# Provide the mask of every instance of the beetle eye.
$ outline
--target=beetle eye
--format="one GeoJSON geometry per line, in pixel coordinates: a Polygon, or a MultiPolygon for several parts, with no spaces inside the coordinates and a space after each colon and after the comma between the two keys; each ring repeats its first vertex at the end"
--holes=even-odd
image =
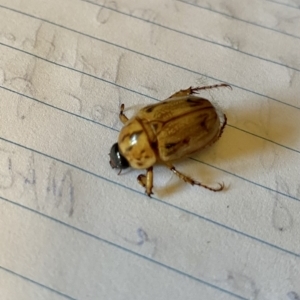
{"type": "Polygon", "coordinates": [[[123,169],[125,169],[129,167],[129,164],[125,157],[121,155],[120,150],[119,152],[118,144],[116,143],[111,147],[110,154],[110,164],[112,168],[123,169]]]}

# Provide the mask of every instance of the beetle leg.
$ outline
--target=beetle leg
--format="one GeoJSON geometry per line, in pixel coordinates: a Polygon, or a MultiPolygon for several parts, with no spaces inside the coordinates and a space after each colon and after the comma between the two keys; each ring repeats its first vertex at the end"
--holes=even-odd
{"type": "Polygon", "coordinates": [[[128,118],[126,116],[123,112],[125,108],[125,105],[123,104],[121,104],[119,116],[119,118],[124,125],[128,120],[128,118]]]}
{"type": "Polygon", "coordinates": [[[194,88],[192,87],[186,88],[188,89],[181,90],[175,93],[168,98],[168,99],[178,97],[185,97],[189,95],[197,93],[200,90],[205,90],[217,88],[222,87],[228,87],[231,89],[233,88],[229,85],[224,83],[220,84],[212,85],[209,86],[197,87],[194,88]]]}
{"type": "Polygon", "coordinates": [[[227,118],[225,114],[224,115],[224,121],[222,125],[219,133],[218,138],[220,138],[223,133],[225,127],[227,123],[227,118]]]}
{"type": "Polygon", "coordinates": [[[189,94],[192,94],[196,93],[201,90],[205,90],[217,88],[222,87],[229,87],[231,89],[233,88],[229,85],[225,83],[221,83],[221,84],[212,85],[200,87],[196,87],[194,88],[190,87],[188,90],[190,89],[191,93],[189,94]]]}
{"type": "Polygon", "coordinates": [[[219,185],[220,186],[216,188],[210,187],[199,182],[194,180],[191,178],[183,174],[177,170],[176,169],[172,164],[167,164],[166,162],[166,166],[176,175],[181,179],[188,183],[192,185],[197,185],[203,187],[207,189],[215,192],[223,190],[224,186],[224,184],[218,183],[219,185]]]}
{"type": "Polygon", "coordinates": [[[185,97],[189,95],[193,94],[193,90],[195,90],[191,87],[188,88],[183,90],[181,90],[171,95],[168,99],[172,98],[185,97]]]}
{"type": "Polygon", "coordinates": [[[216,142],[222,135],[225,127],[227,123],[227,118],[225,114],[224,115],[224,121],[220,129],[219,133],[210,143],[206,145],[206,147],[210,146],[216,142]]]}
{"type": "Polygon", "coordinates": [[[137,178],[138,182],[145,188],[146,188],[146,191],[145,191],[149,197],[151,197],[153,185],[153,167],[151,167],[147,169],[147,171],[146,175],[140,174],[137,178]]]}

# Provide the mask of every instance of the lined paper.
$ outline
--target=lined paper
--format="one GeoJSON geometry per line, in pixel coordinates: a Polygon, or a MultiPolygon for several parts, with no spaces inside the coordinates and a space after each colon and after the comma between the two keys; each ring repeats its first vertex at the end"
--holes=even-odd
{"type": "Polygon", "coordinates": [[[146,299],[214,299],[300,300],[300,162],[300,2],[296,0],[257,0],[253,1],[223,0],[206,1],[198,0],[113,1],[89,0],[37,1],[0,0],[0,227],[0,299],[146,299]],[[118,117],[120,104],[124,102],[129,118],[145,105],[157,103],[177,91],[188,87],[222,83],[229,83],[233,89],[219,89],[201,93],[224,111],[229,119],[221,139],[212,147],[175,164],[178,170],[210,185],[223,181],[227,188],[219,194],[187,185],[161,165],[154,168],[154,195],[150,200],[135,178],[142,172],[128,169],[120,175],[110,167],[108,153],[112,144],[116,142],[122,125],[118,117]]]}

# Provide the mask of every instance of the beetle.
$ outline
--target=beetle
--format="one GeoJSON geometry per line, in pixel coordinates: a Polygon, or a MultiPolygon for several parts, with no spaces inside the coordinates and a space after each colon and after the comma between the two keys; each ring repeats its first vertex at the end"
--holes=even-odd
{"type": "Polygon", "coordinates": [[[177,170],[172,164],[172,162],[197,152],[206,147],[211,145],[220,138],[226,125],[227,121],[226,115],[223,113],[223,123],[216,109],[209,100],[198,96],[199,91],[213,89],[221,87],[228,87],[232,89],[230,85],[223,83],[214,85],[199,87],[190,87],[186,89],[178,91],[165,100],[159,103],[146,106],[139,111],[136,115],[129,119],[125,116],[124,111],[125,107],[123,103],[120,108],[119,119],[124,125],[120,132],[117,143],[112,146],[110,152],[110,164],[112,168],[120,169],[119,175],[123,169],[130,167],[137,169],[146,169],[146,175],[141,174],[137,178],[138,181],[145,189],[146,194],[151,197],[153,185],[153,166],[157,163],[162,163],[181,179],[192,185],[198,185],[215,192],[223,190],[224,184],[219,182],[217,187],[210,187],[185,175],[177,170]]]}

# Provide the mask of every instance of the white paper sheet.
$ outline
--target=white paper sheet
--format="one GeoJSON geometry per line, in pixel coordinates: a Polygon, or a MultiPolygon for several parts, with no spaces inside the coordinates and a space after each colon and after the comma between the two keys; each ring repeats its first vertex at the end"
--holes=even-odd
{"type": "Polygon", "coordinates": [[[300,300],[300,95],[300,2],[295,0],[262,1],[140,0],[106,1],[62,0],[0,0],[0,277],[0,299],[74,299],[78,300],[93,299],[175,299],[217,299],[300,300]],[[221,88],[200,94],[215,103],[227,114],[228,124],[221,139],[210,148],[175,164],[178,169],[196,179],[211,185],[223,181],[227,188],[218,194],[183,183],[166,168],[159,166],[154,169],[154,197],[149,199],[135,178],[142,172],[135,170],[125,170],[120,176],[110,167],[108,153],[122,126],[118,117],[120,104],[125,103],[127,116],[131,116],[143,106],[166,98],[178,90],[192,86],[216,84],[224,81],[232,85],[233,91],[221,88]]]}

